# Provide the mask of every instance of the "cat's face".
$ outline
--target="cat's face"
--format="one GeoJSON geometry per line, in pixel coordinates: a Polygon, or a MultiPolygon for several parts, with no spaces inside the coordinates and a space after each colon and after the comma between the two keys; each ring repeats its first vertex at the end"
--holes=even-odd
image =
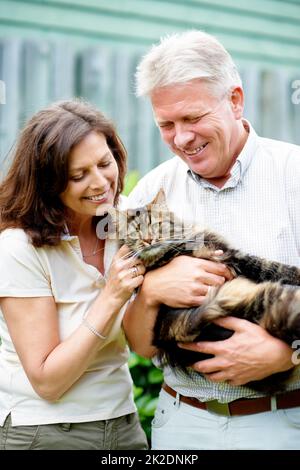
{"type": "Polygon", "coordinates": [[[127,245],[138,255],[146,267],[150,267],[158,263],[170,249],[171,242],[176,238],[176,222],[173,213],[165,209],[159,210],[150,204],[142,208],[132,211],[128,211],[128,236],[126,240],[127,245]]]}
{"type": "Polygon", "coordinates": [[[115,226],[119,234],[118,238],[124,241],[131,249],[142,261],[146,268],[157,266],[165,264],[161,262],[167,253],[176,250],[176,244],[181,243],[187,237],[188,233],[186,225],[175,217],[174,213],[169,210],[166,204],[164,194],[161,190],[152,202],[144,207],[122,211],[115,211],[115,226]]]}

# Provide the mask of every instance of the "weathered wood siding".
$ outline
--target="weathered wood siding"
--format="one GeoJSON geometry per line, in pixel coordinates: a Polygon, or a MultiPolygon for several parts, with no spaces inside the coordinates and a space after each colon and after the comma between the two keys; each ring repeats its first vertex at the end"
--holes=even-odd
{"type": "Polygon", "coordinates": [[[168,151],[161,142],[154,124],[149,102],[134,97],[133,81],[136,64],[146,49],[162,35],[191,28],[200,28],[217,36],[233,55],[240,68],[246,91],[246,114],[260,133],[270,137],[287,140],[300,144],[300,109],[298,89],[300,76],[300,1],[260,0],[163,0],[0,0],[0,79],[6,84],[6,104],[0,104],[0,161],[3,162],[17,134],[19,128],[32,113],[53,100],[81,96],[90,100],[117,122],[119,131],[129,151],[130,168],[136,168],[143,174],[168,156],[168,151]]]}

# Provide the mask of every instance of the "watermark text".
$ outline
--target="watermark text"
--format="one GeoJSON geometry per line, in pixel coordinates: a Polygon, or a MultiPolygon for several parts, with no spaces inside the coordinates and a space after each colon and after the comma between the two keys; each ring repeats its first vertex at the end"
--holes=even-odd
{"type": "Polygon", "coordinates": [[[299,104],[300,102],[300,79],[297,79],[293,81],[291,85],[294,90],[295,88],[295,90],[292,94],[291,100],[293,104],[299,104]]]}
{"type": "Polygon", "coordinates": [[[0,81],[0,104],[6,104],[6,89],[5,82],[1,80],[0,81]]]}

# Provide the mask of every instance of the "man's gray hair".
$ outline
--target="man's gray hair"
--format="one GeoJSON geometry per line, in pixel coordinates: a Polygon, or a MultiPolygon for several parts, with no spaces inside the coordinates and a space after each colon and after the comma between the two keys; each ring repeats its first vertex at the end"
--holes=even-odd
{"type": "Polygon", "coordinates": [[[201,31],[191,30],[180,34],[168,35],[160,39],[160,44],[152,46],[151,50],[143,57],[137,68],[136,79],[136,92],[137,96],[143,96],[151,94],[155,89],[169,85],[185,83],[195,79],[203,79],[214,94],[220,94],[225,93],[235,86],[242,86],[242,82],[236,67],[230,55],[218,40],[213,36],[201,31]]]}

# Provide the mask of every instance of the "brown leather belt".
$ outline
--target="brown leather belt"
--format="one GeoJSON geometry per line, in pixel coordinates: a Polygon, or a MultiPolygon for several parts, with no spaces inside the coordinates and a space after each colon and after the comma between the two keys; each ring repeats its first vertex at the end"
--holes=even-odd
{"type": "MultiPolygon", "coordinates": [[[[178,393],[179,401],[180,401],[194,407],[202,409],[226,416],[245,415],[258,413],[280,409],[292,408],[300,406],[300,390],[295,390],[276,395],[251,399],[240,399],[224,404],[214,400],[206,402],[202,402],[195,398],[184,396],[178,393]]],[[[164,383],[162,387],[168,394],[175,398],[177,397],[177,392],[164,383]]]]}

